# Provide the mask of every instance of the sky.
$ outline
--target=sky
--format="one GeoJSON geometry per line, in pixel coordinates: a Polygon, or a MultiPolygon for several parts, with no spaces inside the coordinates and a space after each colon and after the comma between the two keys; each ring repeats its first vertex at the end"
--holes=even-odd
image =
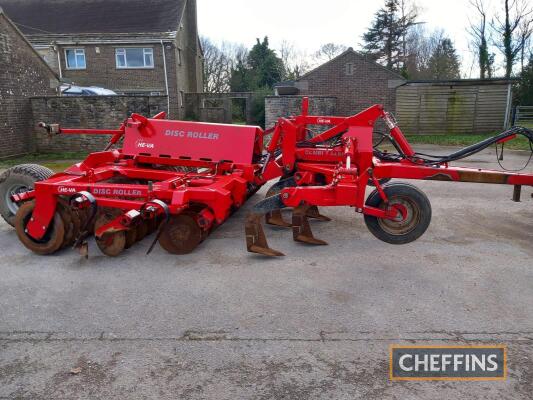
{"type": "MultiPolygon", "coordinates": [[[[383,0],[231,0],[197,0],[199,25],[200,34],[208,37],[216,42],[226,41],[244,44],[248,48],[254,45],[257,39],[268,35],[272,48],[278,49],[283,41],[287,41],[308,54],[312,54],[323,44],[330,42],[341,44],[357,49],[362,42],[361,37],[369,26],[375,13],[384,4],[383,0]]],[[[462,61],[462,73],[465,78],[475,78],[478,72],[474,63],[474,59],[468,48],[468,34],[466,30],[469,25],[469,17],[475,20],[476,15],[472,11],[467,0],[414,0],[419,9],[419,20],[425,22],[428,30],[443,29],[453,41],[462,61]]],[[[496,58],[497,64],[502,59],[496,58]]]]}

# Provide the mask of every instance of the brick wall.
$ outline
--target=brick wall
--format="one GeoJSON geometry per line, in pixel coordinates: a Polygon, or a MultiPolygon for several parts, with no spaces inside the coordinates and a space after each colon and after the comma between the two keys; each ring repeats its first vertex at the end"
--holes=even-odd
{"type": "Polygon", "coordinates": [[[56,92],[52,87],[57,84],[56,77],[25,40],[25,39],[0,10],[0,143],[0,157],[6,157],[29,152],[33,150],[33,144],[31,138],[32,130],[30,96],[51,95],[56,92]]]}
{"type": "MultiPolygon", "coordinates": [[[[96,96],[92,97],[36,97],[31,99],[31,105],[33,112],[33,127],[39,122],[58,123],[65,128],[82,128],[117,129],[124,120],[133,112],[146,116],[152,116],[162,111],[166,111],[167,105],[166,96],[96,96]]],[[[34,127],[35,150],[39,152],[88,152],[101,150],[109,140],[110,136],[68,135],[59,135],[50,137],[39,129],[34,127]]]]}
{"type": "Polygon", "coordinates": [[[386,108],[391,111],[395,110],[396,97],[395,92],[397,86],[404,82],[400,76],[369,60],[351,49],[339,57],[303,76],[296,84],[302,95],[334,96],[338,98],[338,104],[337,111],[338,115],[347,116],[355,114],[375,104],[384,104],[386,108]]]}
{"type": "MultiPolygon", "coordinates": [[[[265,113],[266,129],[271,128],[280,117],[284,117],[301,114],[301,108],[303,96],[269,96],[265,98],[265,113]]],[[[337,104],[338,100],[336,97],[324,96],[309,96],[309,113],[312,115],[337,115],[337,104]]]]}

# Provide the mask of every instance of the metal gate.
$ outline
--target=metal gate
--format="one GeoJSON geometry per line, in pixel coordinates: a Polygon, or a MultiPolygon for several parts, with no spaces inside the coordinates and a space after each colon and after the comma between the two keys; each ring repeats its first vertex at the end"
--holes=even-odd
{"type": "Polygon", "coordinates": [[[533,128],[533,106],[518,106],[515,108],[515,112],[513,125],[522,126],[533,128]]]}

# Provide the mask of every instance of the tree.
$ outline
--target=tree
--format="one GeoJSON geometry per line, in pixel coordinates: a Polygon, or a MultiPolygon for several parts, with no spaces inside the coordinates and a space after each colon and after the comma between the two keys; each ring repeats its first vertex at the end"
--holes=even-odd
{"type": "Polygon", "coordinates": [[[436,47],[428,63],[428,69],[432,79],[456,79],[460,78],[460,63],[451,39],[447,38],[443,38],[436,47]]]}
{"type": "Polygon", "coordinates": [[[251,70],[252,80],[252,88],[253,90],[261,88],[273,88],[274,84],[282,80],[284,67],[281,59],[277,56],[275,51],[269,48],[269,42],[268,37],[265,37],[262,42],[257,38],[257,42],[250,51],[248,55],[248,63],[251,70]]]}
{"type": "Polygon", "coordinates": [[[301,51],[297,50],[295,46],[291,43],[287,41],[282,41],[281,47],[279,51],[282,62],[284,67],[284,71],[283,80],[293,80],[297,79],[310,70],[310,66],[308,59],[307,54],[301,51]]]}
{"type": "Polygon", "coordinates": [[[204,91],[208,93],[223,93],[231,91],[231,83],[233,71],[246,61],[248,55],[248,51],[243,45],[227,42],[222,42],[219,46],[206,37],[201,37],[201,44],[204,55],[203,71],[204,69],[204,91]]]}
{"type": "Polygon", "coordinates": [[[522,52],[524,48],[533,28],[531,21],[531,16],[533,12],[529,5],[528,0],[504,0],[504,16],[496,16],[495,20],[491,24],[499,38],[495,42],[496,47],[500,50],[504,57],[505,63],[505,78],[511,77],[517,58],[522,52]]]}
{"type": "MultiPolygon", "coordinates": [[[[527,20],[523,20],[520,26],[519,33],[520,49],[521,47],[520,54],[520,59],[521,71],[525,70],[524,69],[524,63],[527,58],[528,54],[527,53],[530,42],[533,32],[533,20],[531,18],[527,20]]],[[[529,53],[531,54],[531,49],[529,49],[529,53]]]]}
{"type": "Polygon", "coordinates": [[[347,50],[347,47],[343,45],[339,45],[334,43],[325,43],[315,52],[314,56],[315,60],[319,63],[323,63],[331,60],[347,50]]]}
{"type": "Polygon", "coordinates": [[[238,59],[232,68],[231,73],[230,83],[230,87],[232,92],[243,92],[252,91],[252,76],[251,76],[247,60],[247,57],[243,59],[238,59]]]}
{"type": "Polygon", "coordinates": [[[363,47],[364,52],[390,69],[401,71],[406,63],[406,57],[405,50],[407,46],[405,42],[409,29],[416,24],[417,13],[415,8],[408,12],[406,10],[406,2],[398,0],[385,0],[385,6],[376,13],[371,26],[363,36],[363,40],[365,44],[363,47]]]}
{"type": "Polygon", "coordinates": [[[217,46],[209,39],[205,37],[201,37],[201,44],[204,55],[204,91],[208,93],[219,93],[228,92],[230,89],[231,61],[227,56],[222,49],[217,46]]]}
{"type": "Polygon", "coordinates": [[[238,57],[231,72],[231,90],[236,92],[253,91],[254,95],[252,103],[252,117],[255,123],[264,126],[265,119],[264,112],[264,97],[271,94],[274,84],[282,80],[284,73],[284,67],[282,59],[278,57],[275,51],[269,48],[269,42],[266,36],[261,42],[258,38],[256,43],[246,55],[246,58],[242,52],[238,57]]]}
{"type": "Polygon", "coordinates": [[[409,54],[407,50],[408,43],[407,45],[408,36],[412,28],[424,23],[422,22],[415,22],[418,17],[418,8],[415,3],[411,3],[410,0],[400,0],[401,23],[402,29],[401,37],[402,47],[402,57],[403,55],[401,72],[404,77],[407,78],[409,77],[407,69],[407,62],[409,54]]]}
{"type": "Polygon", "coordinates": [[[533,55],[529,58],[529,62],[524,68],[520,74],[519,78],[520,78],[515,95],[517,104],[524,105],[533,105],[533,55]]]}
{"type": "Polygon", "coordinates": [[[409,79],[419,79],[424,80],[433,79],[433,73],[430,68],[430,62],[435,53],[438,46],[445,37],[444,30],[436,30],[429,32],[422,26],[417,26],[410,30],[406,40],[407,44],[406,49],[407,54],[404,75],[409,79]]]}
{"type": "Polygon", "coordinates": [[[492,77],[492,73],[494,60],[494,55],[489,53],[488,41],[489,37],[487,29],[487,12],[486,12],[483,0],[471,0],[470,3],[472,7],[476,10],[479,17],[476,22],[471,22],[468,31],[471,37],[471,43],[474,48],[474,51],[477,56],[479,68],[479,73],[480,79],[484,79],[487,77],[492,77]]]}

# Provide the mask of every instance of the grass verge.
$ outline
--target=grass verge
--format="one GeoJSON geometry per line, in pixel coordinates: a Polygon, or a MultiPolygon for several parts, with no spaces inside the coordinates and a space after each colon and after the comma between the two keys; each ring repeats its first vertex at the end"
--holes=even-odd
{"type": "Polygon", "coordinates": [[[56,172],[64,171],[65,169],[78,162],[86,158],[87,153],[77,152],[66,152],[62,153],[32,154],[30,154],[14,158],[4,159],[0,160],[0,170],[6,169],[19,164],[38,164],[51,169],[56,172]]]}
{"type": "MultiPolygon", "coordinates": [[[[411,144],[428,144],[444,146],[463,146],[465,147],[482,141],[493,136],[492,134],[484,134],[480,135],[405,135],[411,144]]],[[[530,150],[529,142],[524,136],[519,136],[515,139],[505,143],[505,149],[524,150],[530,150]]]]}

